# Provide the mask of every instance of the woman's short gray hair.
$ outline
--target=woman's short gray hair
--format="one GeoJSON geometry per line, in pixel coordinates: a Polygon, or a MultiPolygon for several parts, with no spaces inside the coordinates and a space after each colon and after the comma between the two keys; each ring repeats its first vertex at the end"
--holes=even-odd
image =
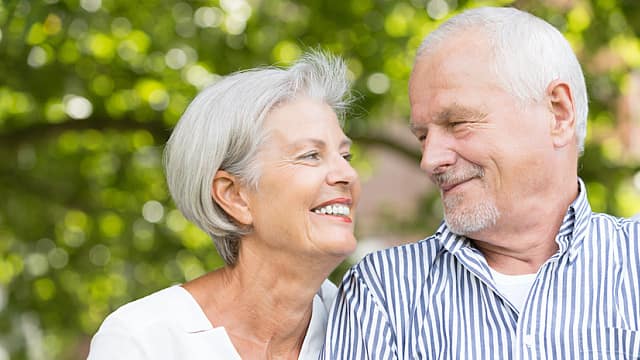
{"type": "Polygon", "coordinates": [[[167,143],[164,154],[164,162],[169,190],[177,206],[187,219],[194,223],[211,236],[218,251],[226,264],[235,264],[238,255],[240,238],[251,230],[237,224],[212,198],[211,189],[214,176],[218,170],[224,170],[237,177],[245,184],[257,188],[259,176],[259,164],[255,163],[256,153],[263,139],[262,124],[269,111],[278,105],[300,97],[307,97],[325,102],[334,109],[339,119],[343,118],[348,102],[349,85],[345,63],[339,58],[316,50],[304,55],[288,69],[273,67],[262,67],[230,74],[198,94],[187,108],[174,129],[167,143]]]}
{"type": "Polygon", "coordinates": [[[557,29],[543,20],[528,13],[512,8],[481,7],[466,11],[448,20],[424,39],[418,50],[416,61],[422,56],[433,51],[450,36],[465,30],[479,30],[485,32],[494,55],[493,70],[506,91],[512,92],[519,100],[526,101],[540,100],[551,82],[557,79],[565,81],[569,84],[576,107],[576,128],[577,148],[579,153],[583,153],[588,111],[588,99],[584,76],[579,63],[569,43],[557,29]]]}

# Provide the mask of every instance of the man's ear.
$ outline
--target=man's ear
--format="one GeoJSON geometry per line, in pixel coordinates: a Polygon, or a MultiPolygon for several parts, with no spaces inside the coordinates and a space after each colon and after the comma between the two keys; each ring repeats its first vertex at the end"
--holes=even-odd
{"type": "Polygon", "coordinates": [[[227,214],[240,224],[245,225],[251,225],[252,221],[252,217],[248,201],[245,193],[245,189],[237,177],[223,170],[218,170],[214,176],[211,189],[212,198],[227,214]]]}
{"type": "Polygon", "coordinates": [[[575,136],[576,120],[574,101],[570,86],[565,82],[559,80],[555,80],[547,87],[547,94],[549,103],[549,107],[553,117],[551,125],[551,134],[555,147],[563,147],[571,143],[575,136]]]}

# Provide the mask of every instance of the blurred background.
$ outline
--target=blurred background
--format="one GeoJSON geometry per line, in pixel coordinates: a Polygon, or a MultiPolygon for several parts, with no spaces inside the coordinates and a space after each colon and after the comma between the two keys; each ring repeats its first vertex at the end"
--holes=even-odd
{"type": "Polygon", "coordinates": [[[419,146],[408,130],[407,80],[418,43],[442,20],[466,8],[484,5],[509,5],[532,12],[558,27],[569,39],[583,65],[590,93],[591,109],[586,150],[580,164],[580,175],[586,181],[593,209],[627,217],[640,213],[640,2],[633,0],[466,1],[462,0],[201,0],[197,1],[49,0],[2,0],[0,7],[0,359],[85,359],[90,338],[106,315],[122,304],[173,284],[189,280],[223,264],[209,239],[176,211],[165,186],[161,160],[163,145],[185,107],[199,90],[232,71],[262,65],[288,65],[306,49],[319,46],[346,58],[358,100],[346,123],[347,134],[355,140],[355,164],[363,180],[363,198],[358,211],[357,235],[361,242],[358,251],[331,276],[337,282],[347,267],[368,251],[423,238],[433,231],[442,217],[437,195],[419,168],[419,146]]]}

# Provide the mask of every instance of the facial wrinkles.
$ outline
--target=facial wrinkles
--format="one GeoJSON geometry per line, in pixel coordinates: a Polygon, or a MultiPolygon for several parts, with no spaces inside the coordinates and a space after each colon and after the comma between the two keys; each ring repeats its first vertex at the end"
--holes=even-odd
{"type": "Polygon", "coordinates": [[[432,176],[434,182],[440,187],[445,187],[457,184],[475,178],[480,178],[484,177],[484,169],[480,166],[476,164],[471,163],[470,165],[463,168],[459,170],[452,168],[443,172],[434,174],[432,176]]]}

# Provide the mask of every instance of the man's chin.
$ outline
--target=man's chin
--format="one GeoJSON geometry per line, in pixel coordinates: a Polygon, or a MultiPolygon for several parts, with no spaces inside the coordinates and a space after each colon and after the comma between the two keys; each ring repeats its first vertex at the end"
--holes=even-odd
{"type": "Polygon", "coordinates": [[[459,235],[468,236],[485,230],[495,225],[499,217],[499,213],[495,206],[488,204],[479,204],[472,209],[468,209],[468,211],[460,212],[445,211],[445,221],[450,231],[459,235]]]}

